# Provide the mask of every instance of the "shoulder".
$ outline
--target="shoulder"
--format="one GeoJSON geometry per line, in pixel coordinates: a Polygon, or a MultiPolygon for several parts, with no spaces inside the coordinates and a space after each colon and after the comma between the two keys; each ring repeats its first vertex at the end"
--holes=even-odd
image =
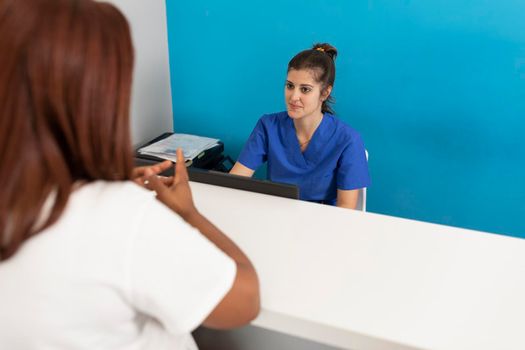
{"type": "Polygon", "coordinates": [[[289,119],[288,115],[286,111],[282,112],[268,114],[261,116],[256,125],[253,131],[258,131],[268,133],[273,133],[287,126],[287,119],[289,119]]]}
{"type": "Polygon", "coordinates": [[[282,112],[267,114],[263,115],[259,120],[263,125],[278,125],[287,120],[288,116],[287,111],[282,112]]]}
{"type": "Polygon", "coordinates": [[[73,214],[70,218],[75,222],[85,222],[88,215],[90,222],[85,224],[86,228],[90,227],[99,233],[94,235],[94,239],[106,240],[110,232],[115,242],[127,241],[136,239],[137,234],[147,233],[153,243],[153,237],[157,237],[157,242],[161,240],[168,241],[169,237],[159,233],[164,231],[184,233],[191,231],[191,226],[185,223],[183,219],[158,200],[154,191],[149,191],[131,181],[96,181],[85,185],[75,192],[69,207],[69,212],[73,214]],[[164,230],[170,226],[173,230],[164,230]],[[154,236],[153,231],[157,232],[154,236]]]}
{"type": "Polygon", "coordinates": [[[74,193],[75,197],[81,198],[83,200],[88,200],[91,198],[96,198],[100,200],[119,201],[125,198],[126,200],[131,202],[142,201],[148,198],[155,199],[151,193],[151,192],[139,186],[131,181],[94,181],[86,184],[82,186],[74,193]]]}
{"type": "Polygon", "coordinates": [[[345,122],[339,118],[331,114],[327,113],[324,117],[328,119],[330,125],[333,127],[334,133],[334,137],[337,139],[338,143],[342,143],[347,145],[355,143],[362,143],[362,139],[360,133],[355,129],[345,122]]]}
{"type": "Polygon", "coordinates": [[[85,212],[98,213],[107,213],[114,221],[122,220],[132,218],[140,217],[146,208],[161,208],[163,206],[156,200],[154,192],[146,190],[135,183],[131,181],[95,181],[81,186],[78,190],[73,193],[71,202],[72,208],[85,212]]]}

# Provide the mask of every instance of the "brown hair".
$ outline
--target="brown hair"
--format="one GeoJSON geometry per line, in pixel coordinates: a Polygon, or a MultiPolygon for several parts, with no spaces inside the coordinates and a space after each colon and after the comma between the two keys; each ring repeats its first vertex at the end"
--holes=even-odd
{"type": "Polygon", "coordinates": [[[123,15],[112,5],[88,0],[0,0],[0,257],[0,261],[11,257],[26,239],[48,227],[59,218],[66,205],[75,181],[116,180],[130,180],[132,165],[131,142],[129,132],[129,106],[133,61],[133,50],[128,23],[123,15]],[[41,218],[46,200],[51,204],[49,214],[41,218]]]}
{"type": "MultiPolygon", "coordinates": [[[[329,86],[334,86],[335,78],[335,59],[337,55],[337,49],[329,44],[327,43],[317,43],[319,44],[314,44],[312,48],[301,52],[294,56],[290,61],[288,65],[288,72],[293,69],[298,70],[308,69],[313,71],[316,81],[322,84],[322,90],[326,89],[329,86]]],[[[323,113],[327,112],[333,114],[335,114],[331,106],[334,102],[333,96],[329,96],[323,103],[321,109],[323,113]]]]}

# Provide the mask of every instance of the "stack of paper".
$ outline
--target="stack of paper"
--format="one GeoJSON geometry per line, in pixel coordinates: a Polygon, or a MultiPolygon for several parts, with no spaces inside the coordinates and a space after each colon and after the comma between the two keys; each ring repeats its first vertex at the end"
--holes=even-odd
{"type": "Polygon", "coordinates": [[[175,133],[166,138],[147,146],[143,147],[138,150],[139,153],[173,161],[176,162],[176,148],[182,148],[186,162],[192,160],[204,151],[218,144],[219,139],[204,137],[194,135],[175,133]]]}

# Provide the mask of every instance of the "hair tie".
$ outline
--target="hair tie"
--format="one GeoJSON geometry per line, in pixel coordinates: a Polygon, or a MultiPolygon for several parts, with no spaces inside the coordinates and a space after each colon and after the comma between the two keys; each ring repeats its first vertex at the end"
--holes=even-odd
{"type": "Polygon", "coordinates": [[[325,52],[324,48],[320,47],[316,48],[315,50],[323,52],[325,52]]]}

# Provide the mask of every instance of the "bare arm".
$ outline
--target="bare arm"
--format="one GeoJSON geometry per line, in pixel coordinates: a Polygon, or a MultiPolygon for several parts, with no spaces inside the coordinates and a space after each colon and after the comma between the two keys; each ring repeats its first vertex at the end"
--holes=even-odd
{"type": "Polygon", "coordinates": [[[177,152],[177,159],[175,177],[172,185],[166,185],[155,175],[147,178],[147,186],[156,191],[158,199],[178,214],[191,225],[197,228],[203,235],[234,260],[237,270],[235,279],[231,288],[222,300],[208,316],[203,325],[213,328],[224,329],[234,328],[247,324],[258,315],[260,308],[260,301],[258,277],[254,268],[247,256],[225,235],[215,226],[202,215],[198,211],[194,205],[188,180],[188,174],[183,159],[182,152],[179,148],[177,152]]]}
{"type": "Polygon", "coordinates": [[[359,194],[359,190],[339,190],[338,188],[337,193],[337,206],[340,207],[352,209],[356,209],[359,194]]]}
{"type": "Polygon", "coordinates": [[[232,287],[226,295],[206,319],[203,323],[203,325],[211,328],[226,329],[237,327],[247,324],[257,316],[260,310],[259,282],[254,268],[245,254],[226,236],[215,226],[203,216],[196,211],[194,216],[187,218],[187,221],[193,226],[200,230],[199,231],[236,262],[237,270],[236,276],[232,287]]]}
{"type": "Polygon", "coordinates": [[[238,162],[236,162],[233,167],[230,171],[229,173],[231,174],[243,176],[250,177],[254,174],[254,170],[251,169],[238,162]]]}

